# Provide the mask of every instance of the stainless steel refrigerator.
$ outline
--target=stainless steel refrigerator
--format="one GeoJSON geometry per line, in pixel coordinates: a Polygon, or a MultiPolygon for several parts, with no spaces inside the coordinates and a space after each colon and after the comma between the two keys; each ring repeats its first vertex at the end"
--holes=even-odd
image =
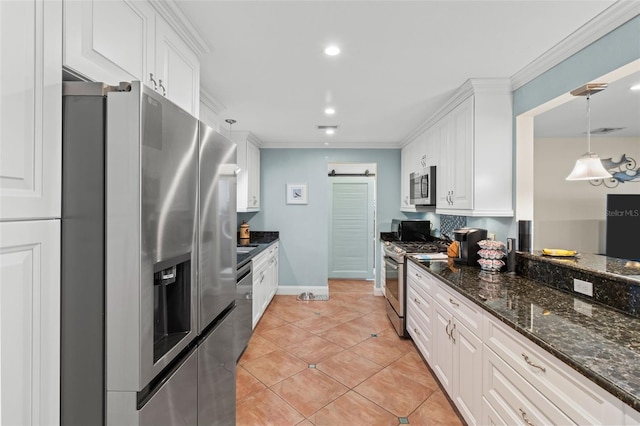
{"type": "Polygon", "coordinates": [[[99,83],[65,83],[63,91],[63,208],[62,231],[62,393],[61,424],[172,424],[234,424],[236,404],[208,405],[209,400],[235,399],[235,358],[214,348],[231,347],[235,302],[235,257],[230,255],[235,247],[235,146],[216,137],[192,116],[139,82],[112,87],[99,83]],[[200,397],[208,393],[210,397],[198,403],[200,397]],[[233,230],[233,239],[226,236],[233,230]]]}

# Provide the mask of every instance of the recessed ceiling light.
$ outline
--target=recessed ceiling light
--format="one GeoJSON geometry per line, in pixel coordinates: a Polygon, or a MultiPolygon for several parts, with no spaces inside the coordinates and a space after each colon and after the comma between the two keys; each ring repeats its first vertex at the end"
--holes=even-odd
{"type": "Polygon", "coordinates": [[[637,84],[633,86],[630,89],[630,90],[635,91],[640,91],[640,84],[637,84]]]}
{"type": "Polygon", "coordinates": [[[335,114],[335,109],[330,107],[329,107],[325,109],[324,112],[327,115],[331,115],[335,114]]]}
{"type": "Polygon", "coordinates": [[[335,56],[339,54],[340,52],[340,48],[334,45],[332,45],[325,48],[324,53],[329,56],[335,56]]]}
{"type": "Polygon", "coordinates": [[[330,129],[326,129],[325,132],[328,135],[333,135],[335,133],[335,129],[334,129],[328,128],[330,129]]]}

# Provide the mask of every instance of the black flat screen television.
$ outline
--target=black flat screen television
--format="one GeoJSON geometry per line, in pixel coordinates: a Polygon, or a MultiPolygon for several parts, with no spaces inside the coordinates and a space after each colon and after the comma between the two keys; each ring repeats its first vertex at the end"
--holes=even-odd
{"type": "Polygon", "coordinates": [[[607,200],[606,223],[606,255],[612,257],[634,260],[640,260],[640,194],[607,194],[607,200]]]}

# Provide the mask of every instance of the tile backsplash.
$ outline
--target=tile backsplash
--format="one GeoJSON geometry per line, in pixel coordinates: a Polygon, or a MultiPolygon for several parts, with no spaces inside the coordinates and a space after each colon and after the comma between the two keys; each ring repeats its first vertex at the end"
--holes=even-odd
{"type": "Polygon", "coordinates": [[[453,239],[453,230],[466,226],[467,222],[467,218],[464,216],[444,215],[440,215],[440,234],[445,235],[453,239]]]}

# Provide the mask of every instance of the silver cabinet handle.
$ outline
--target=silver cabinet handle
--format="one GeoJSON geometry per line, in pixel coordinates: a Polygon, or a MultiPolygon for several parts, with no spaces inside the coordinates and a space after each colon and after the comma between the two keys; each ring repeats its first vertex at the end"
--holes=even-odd
{"type": "Polygon", "coordinates": [[[445,327],[445,331],[449,338],[451,338],[451,335],[449,331],[449,327],[451,324],[451,320],[449,320],[447,326],[445,327]]]}
{"type": "Polygon", "coordinates": [[[456,302],[451,298],[449,298],[449,302],[453,305],[457,307],[459,307],[459,304],[456,302]]]}
{"type": "Polygon", "coordinates": [[[414,298],[415,303],[418,305],[420,305],[420,303],[418,299],[416,298],[414,298]]]}
{"type": "Polygon", "coordinates": [[[541,370],[542,372],[546,372],[546,371],[545,367],[543,367],[534,363],[530,361],[528,356],[524,353],[521,354],[524,359],[526,363],[535,368],[537,368],[541,370]]]}
{"type": "Polygon", "coordinates": [[[162,80],[159,80],[159,87],[162,88],[163,92],[163,96],[166,96],[166,90],[162,82],[162,80]]]}
{"type": "Polygon", "coordinates": [[[417,329],[418,328],[414,328],[414,332],[419,336],[421,336],[421,335],[417,329]]]}
{"type": "Polygon", "coordinates": [[[529,421],[526,415],[526,412],[521,408],[519,408],[519,410],[521,414],[521,416],[525,423],[529,426],[536,426],[531,422],[529,421]]]}
{"type": "Polygon", "coordinates": [[[450,336],[453,341],[454,345],[456,341],[453,335],[453,333],[456,328],[456,324],[454,323],[452,328],[450,332],[450,336]]]}
{"type": "Polygon", "coordinates": [[[264,272],[262,272],[260,273],[261,277],[260,282],[262,283],[264,280],[265,279],[264,272]]]}
{"type": "Polygon", "coordinates": [[[415,276],[420,279],[423,277],[419,274],[417,273],[416,273],[415,272],[415,276]]]}
{"type": "Polygon", "coordinates": [[[153,77],[153,73],[150,73],[150,77],[149,79],[150,83],[153,83],[154,89],[155,90],[157,90],[157,86],[158,87],[156,82],[153,77]]]}

